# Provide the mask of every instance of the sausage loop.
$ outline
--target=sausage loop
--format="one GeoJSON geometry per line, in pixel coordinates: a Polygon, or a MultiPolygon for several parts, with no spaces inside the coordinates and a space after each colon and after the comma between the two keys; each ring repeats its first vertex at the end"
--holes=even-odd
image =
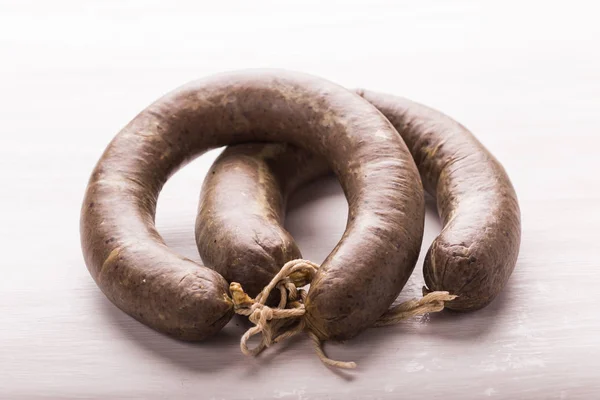
{"type": "MultiPolygon", "coordinates": [[[[356,368],[356,363],[339,361],[328,358],[323,351],[322,342],[306,325],[305,321],[302,317],[305,313],[305,307],[304,303],[307,293],[302,287],[310,283],[318,270],[319,265],[307,260],[297,259],[286,263],[278,273],[264,289],[254,299],[247,295],[240,284],[236,282],[230,283],[230,291],[232,296],[235,313],[249,317],[254,326],[247,330],[240,340],[240,347],[243,354],[251,356],[255,356],[271,345],[305,331],[313,342],[317,356],[326,365],[337,368],[350,369],[356,368]],[[275,288],[279,289],[281,296],[278,307],[270,307],[265,304],[271,292],[275,288]],[[251,337],[260,333],[263,335],[260,342],[255,348],[248,348],[248,342],[251,337]]],[[[450,301],[458,297],[447,292],[437,291],[428,293],[422,298],[409,300],[391,308],[374,323],[375,327],[392,325],[410,317],[443,310],[446,301],[450,301]]]]}

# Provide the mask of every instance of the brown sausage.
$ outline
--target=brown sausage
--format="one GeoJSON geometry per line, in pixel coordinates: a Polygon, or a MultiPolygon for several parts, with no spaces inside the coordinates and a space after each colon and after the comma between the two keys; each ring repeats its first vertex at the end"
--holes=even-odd
{"type": "Polygon", "coordinates": [[[267,285],[285,262],[302,257],[300,250],[291,236],[284,228],[285,206],[288,194],[303,184],[329,171],[330,167],[322,158],[285,143],[251,143],[229,146],[218,158],[204,180],[196,224],[196,240],[203,263],[221,274],[227,281],[241,283],[245,292],[254,297],[267,285]]]}
{"type": "Polygon", "coordinates": [[[357,95],[327,81],[310,76],[288,72],[260,70],[225,74],[191,83],[164,96],[136,116],[110,143],[92,173],[82,208],[81,223],[82,248],[89,271],[106,296],[122,310],[155,329],[186,340],[200,340],[213,334],[226,324],[233,312],[226,281],[216,272],[177,255],[167,248],[154,225],[157,197],[167,178],[187,161],[209,149],[229,144],[253,141],[280,141],[295,144],[325,158],[338,177],[348,197],[350,220],[344,236],[318,272],[307,307],[306,323],[322,339],[351,337],[373,323],[390,305],[406,280],[404,273],[418,256],[423,227],[424,201],[417,170],[405,145],[389,122],[373,107],[357,95]],[[354,294],[354,300],[348,301],[342,294],[357,286],[357,280],[365,282],[354,294]]]}
{"type": "MultiPolygon", "coordinates": [[[[444,224],[444,230],[433,243],[427,255],[424,266],[424,274],[429,290],[449,291],[460,296],[456,300],[446,303],[446,307],[457,310],[471,310],[485,306],[499,293],[506,283],[515,265],[520,241],[520,214],[515,192],[503,168],[466,128],[439,112],[402,98],[361,90],[357,92],[375,105],[393,124],[406,142],[420,172],[425,189],[437,198],[438,210],[444,224]]],[[[229,243],[239,243],[235,251],[237,264],[224,265],[212,264],[216,257],[206,261],[210,265],[216,265],[228,280],[227,268],[236,269],[236,265],[251,265],[245,257],[248,246],[237,231],[232,231],[227,215],[234,209],[237,215],[252,214],[257,217],[244,224],[244,232],[250,232],[263,243],[270,243],[271,247],[263,246],[270,274],[261,274],[261,282],[267,282],[282,264],[300,255],[296,252],[284,252],[283,248],[298,248],[282,226],[283,211],[279,211],[276,218],[266,218],[263,210],[272,209],[271,199],[277,198],[276,208],[281,209],[281,199],[287,197],[285,170],[278,169],[286,160],[274,160],[267,169],[257,155],[261,150],[254,145],[229,146],[215,163],[212,170],[220,173],[208,177],[204,186],[199,216],[207,212],[206,204],[210,204],[211,218],[217,223],[211,230],[221,232],[229,243]],[[228,196],[220,196],[225,181],[238,183],[227,191],[228,196]],[[251,195],[242,199],[236,193],[241,184],[251,195]],[[283,232],[285,244],[273,232],[283,232]],[[261,197],[259,193],[270,193],[270,197],[261,197]],[[241,164],[245,165],[243,174],[239,172],[241,164]]],[[[291,161],[308,157],[304,150],[288,146],[284,158],[291,161]]],[[[253,281],[257,269],[247,268],[234,276],[240,282],[253,281]]],[[[326,172],[323,161],[315,160],[311,164],[312,171],[305,171],[311,178],[326,172]]],[[[306,165],[301,163],[295,171],[293,178],[296,182],[306,165]]],[[[206,249],[201,235],[197,237],[201,256],[206,249]]],[[[269,153],[282,156],[269,143],[269,153]]]]}
{"type": "Polygon", "coordinates": [[[443,229],[428,250],[423,269],[425,281],[429,291],[445,290],[460,297],[446,304],[447,308],[462,311],[476,310],[489,304],[505,286],[516,264],[521,237],[520,211],[515,191],[505,170],[495,157],[463,126],[449,117],[435,110],[399,97],[359,89],[359,94],[378,108],[392,123],[400,133],[409,148],[421,175],[424,188],[436,198],[438,211],[443,223],[443,229]]]}

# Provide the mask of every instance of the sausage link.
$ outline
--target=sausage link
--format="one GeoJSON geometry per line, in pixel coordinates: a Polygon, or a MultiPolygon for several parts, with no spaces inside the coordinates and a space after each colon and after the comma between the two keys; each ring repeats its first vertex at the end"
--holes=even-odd
{"type": "Polygon", "coordinates": [[[209,149],[230,144],[257,141],[290,142],[327,159],[347,193],[351,220],[341,241],[319,271],[307,309],[310,327],[324,339],[350,337],[367,327],[391,304],[404,283],[399,273],[417,259],[423,229],[424,201],[417,170],[405,145],[389,122],[372,106],[359,96],[325,80],[297,73],[258,70],[225,74],[190,83],[162,97],[139,114],[113,139],[98,162],[90,178],[81,212],[81,240],[84,257],[89,271],[106,296],[123,311],[155,329],[185,340],[201,340],[220,330],[234,314],[226,280],[216,272],[177,255],[166,246],[154,225],[157,197],[166,180],[182,165],[209,149]],[[339,271],[354,274],[367,282],[355,294],[352,310],[344,311],[348,303],[340,294],[356,286],[356,279],[339,280],[339,271]]]}
{"type": "Polygon", "coordinates": [[[215,162],[204,180],[196,223],[196,240],[203,263],[218,272],[229,282],[239,282],[250,296],[255,297],[271,280],[285,262],[302,257],[300,251],[294,240],[283,226],[287,195],[301,185],[331,170],[323,159],[286,143],[250,143],[228,146],[215,162]]]}

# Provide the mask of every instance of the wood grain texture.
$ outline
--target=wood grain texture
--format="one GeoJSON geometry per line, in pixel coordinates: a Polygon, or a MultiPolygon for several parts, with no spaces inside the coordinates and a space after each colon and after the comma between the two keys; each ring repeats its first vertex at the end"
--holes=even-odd
{"type": "MultiPolygon", "coordinates": [[[[220,4],[189,2],[179,9],[168,2],[48,2],[32,1],[0,2],[0,144],[2,276],[0,280],[0,399],[109,398],[132,399],[395,399],[399,398],[462,399],[587,399],[600,397],[600,319],[595,294],[600,284],[597,205],[600,200],[599,114],[600,84],[600,29],[587,1],[570,1],[568,9],[539,2],[420,2],[407,5],[377,1],[329,2],[237,2],[220,4]],[[332,372],[321,365],[304,336],[272,349],[256,359],[242,357],[237,344],[245,323],[235,318],[220,335],[202,344],[179,343],[150,330],[119,311],[100,292],[85,269],[79,245],[78,218],[84,190],[93,165],[116,132],[151,101],[185,81],[216,72],[247,67],[281,67],[313,73],[346,85],[399,94],[439,109],[465,124],[502,161],[516,188],[522,208],[523,236],[519,261],[506,290],[488,308],[472,314],[443,313],[414,319],[395,327],[374,329],[345,344],[326,344],[330,357],[359,362],[358,370],[349,374],[332,372]]],[[[314,183],[295,197],[286,222],[306,257],[320,263],[338,241],[346,222],[346,202],[335,180],[314,183]]],[[[209,153],[177,173],[161,193],[157,218],[158,230],[175,250],[197,261],[193,229],[200,184],[217,152],[209,153]]],[[[423,253],[441,228],[433,207],[429,204],[423,253]]],[[[420,295],[422,258],[399,300],[420,295]]]]}

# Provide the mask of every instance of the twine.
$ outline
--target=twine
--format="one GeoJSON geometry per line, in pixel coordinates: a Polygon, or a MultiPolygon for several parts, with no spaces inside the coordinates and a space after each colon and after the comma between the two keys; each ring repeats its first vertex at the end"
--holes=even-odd
{"type": "MultiPolygon", "coordinates": [[[[313,343],[315,351],[320,360],[327,366],[346,369],[352,369],[356,367],[356,363],[339,361],[328,358],[324,353],[323,344],[316,334],[306,327],[305,321],[302,317],[305,313],[306,290],[301,289],[312,281],[320,265],[301,259],[296,259],[286,263],[265,288],[253,299],[246,294],[239,283],[234,282],[230,283],[230,291],[233,299],[234,309],[237,314],[248,316],[249,320],[255,325],[246,331],[240,340],[240,347],[243,354],[251,356],[255,356],[271,345],[289,338],[305,330],[313,343]],[[265,304],[270,294],[276,287],[280,292],[281,296],[278,306],[274,308],[270,307],[265,304]],[[251,337],[261,333],[261,340],[255,348],[249,348],[248,343],[251,337]]],[[[454,300],[457,296],[441,291],[427,293],[423,298],[410,300],[391,308],[386,312],[374,323],[374,327],[389,326],[411,317],[443,310],[445,301],[454,300]]]]}

